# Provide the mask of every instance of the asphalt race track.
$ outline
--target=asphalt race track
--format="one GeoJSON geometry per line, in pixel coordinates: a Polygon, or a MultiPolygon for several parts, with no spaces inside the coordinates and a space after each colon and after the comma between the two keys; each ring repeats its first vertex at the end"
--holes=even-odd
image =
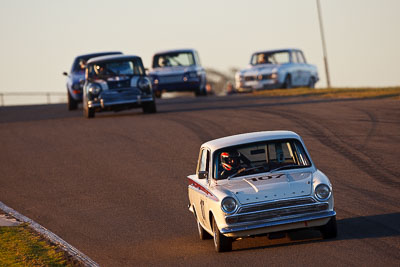
{"type": "Polygon", "coordinates": [[[158,100],[158,114],[143,115],[140,110],[97,114],[95,119],[88,120],[82,116],[82,110],[68,112],[66,105],[52,105],[0,108],[0,201],[41,224],[80,250],[102,266],[179,265],[228,266],[265,265],[292,266],[400,266],[400,101],[392,99],[345,99],[339,100],[302,97],[270,98],[245,95],[222,97],[189,97],[158,100]],[[187,175],[194,173],[200,144],[208,140],[234,134],[263,130],[293,130],[302,136],[315,163],[333,182],[339,234],[335,240],[322,240],[318,231],[306,230],[289,234],[277,240],[264,237],[250,238],[234,242],[232,253],[215,253],[212,240],[202,241],[198,239],[195,220],[187,208],[187,175]]]}

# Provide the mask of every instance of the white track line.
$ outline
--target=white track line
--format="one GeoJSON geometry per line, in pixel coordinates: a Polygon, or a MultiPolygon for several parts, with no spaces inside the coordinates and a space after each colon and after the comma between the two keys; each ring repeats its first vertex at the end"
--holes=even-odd
{"type": "Polygon", "coordinates": [[[70,255],[76,258],[80,261],[87,266],[99,267],[99,265],[77,249],[69,244],[58,236],[39,224],[9,207],[0,201],[0,209],[9,214],[20,221],[25,222],[23,223],[28,223],[30,227],[44,236],[48,239],[53,243],[59,246],[70,255]]]}

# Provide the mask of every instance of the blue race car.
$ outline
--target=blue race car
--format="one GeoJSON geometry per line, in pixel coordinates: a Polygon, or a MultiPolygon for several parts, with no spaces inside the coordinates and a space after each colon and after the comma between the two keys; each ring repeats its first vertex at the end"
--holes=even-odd
{"type": "Polygon", "coordinates": [[[177,92],[188,91],[194,92],[196,96],[206,95],[206,73],[203,67],[201,66],[199,57],[197,51],[193,49],[182,49],[178,50],[170,50],[156,53],[153,57],[152,69],[149,74],[152,80],[153,89],[156,97],[160,98],[163,92],[177,92]]]}
{"type": "Polygon", "coordinates": [[[82,93],[83,87],[85,80],[85,71],[86,63],[89,59],[100,56],[109,55],[122,54],[122,52],[101,52],[99,53],[94,53],[77,56],[74,60],[71,70],[70,74],[64,71],[63,75],[67,76],[67,94],[68,100],[67,104],[68,106],[68,110],[77,110],[78,104],[82,102],[82,93]]]}

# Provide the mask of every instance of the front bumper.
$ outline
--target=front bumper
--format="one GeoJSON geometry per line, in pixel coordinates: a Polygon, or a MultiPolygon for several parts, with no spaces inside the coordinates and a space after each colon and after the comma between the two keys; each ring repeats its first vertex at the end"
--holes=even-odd
{"type": "Polygon", "coordinates": [[[220,232],[226,236],[231,237],[241,237],[264,234],[273,232],[284,231],[296,229],[321,226],[327,224],[330,218],[336,215],[336,212],[332,210],[333,211],[327,211],[316,213],[295,218],[290,218],[277,221],[263,222],[252,223],[243,225],[223,227],[220,232]]]}
{"type": "Polygon", "coordinates": [[[269,80],[264,80],[258,81],[260,80],[248,81],[242,81],[237,83],[237,91],[240,92],[248,92],[260,90],[269,89],[273,89],[282,88],[283,85],[277,80],[275,79],[267,79],[269,80]]]}
{"type": "Polygon", "coordinates": [[[149,94],[138,94],[126,91],[124,92],[111,91],[109,92],[104,92],[98,97],[88,101],[88,107],[93,108],[97,110],[112,110],[120,108],[129,108],[142,107],[142,103],[150,102],[154,101],[153,95],[149,94]]]}
{"type": "Polygon", "coordinates": [[[169,83],[165,83],[153,84],[153,90],[155,91],[176,92],[192,91],[196,91],[200,88],[201,82],[199,81],[187,81],[185,82],[181,81],[183,82],[169,83]]]}

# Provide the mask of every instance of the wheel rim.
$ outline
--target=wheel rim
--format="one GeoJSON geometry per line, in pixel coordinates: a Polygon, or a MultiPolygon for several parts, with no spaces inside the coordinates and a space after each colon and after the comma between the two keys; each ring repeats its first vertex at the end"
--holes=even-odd
{"type": "MultiPolygon", "coordinates": [[[[216,230],[217,229],[213,229],[213,238],[215,247],[217,248],[217,235],[216,230]]],[[[217,226],[213,227],[215,228],[217,226]]]]}
{"type": "Polygon", "coordinates": [[[197,221],[198,231],[200,238],[202,235],[200,226],[201,227],[200,223],[198,222],[200,221],[197,221]]]}

